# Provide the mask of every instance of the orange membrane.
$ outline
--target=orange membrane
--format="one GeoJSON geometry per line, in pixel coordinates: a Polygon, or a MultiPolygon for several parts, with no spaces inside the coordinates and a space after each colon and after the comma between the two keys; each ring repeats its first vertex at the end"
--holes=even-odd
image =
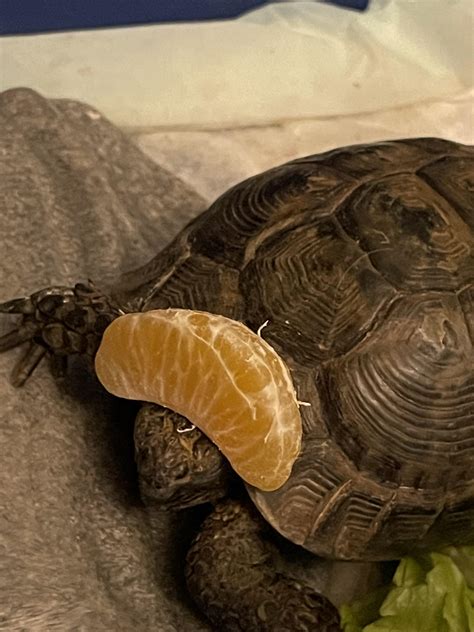
{"type": "Polygon", "coordinates": [[[95,360],[96,373],[103,386],[111,393],[122,398],[154,402],[180,413],[201,430],[217,445],[235,470],[246,482],[263,490],[275,490],[286,482],[300,450],[302,425],[298,404],[289,369],[270,345],[240,322],[209,313],[177,309],[169,309],[123,315],[112,322],[105,332],[95,360]]]}

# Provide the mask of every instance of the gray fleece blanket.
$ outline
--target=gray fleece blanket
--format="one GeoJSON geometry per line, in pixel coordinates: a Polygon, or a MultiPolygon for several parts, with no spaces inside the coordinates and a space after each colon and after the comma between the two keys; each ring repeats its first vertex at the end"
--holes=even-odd
{"type": "MultiPolygon", "coordinates": [[[[56,382],[44,362],[22,389],[13,389],[7,380],[20,349],[0,355],[0,442],[1,464],[0,509],[0,630],[38,632],[48,630],[197,632],[210,629],[187,596],[182,574],[185,552],[200,517],[199,510],[175,514],[143,506],[139,498],[133,460],[132,425],[125,408],[107,396],[79,359],[71,363],[66,381],[56,382]]],[[[202,199],[181,181],[145,156],[127,137],[90,106],[65,100],[49,100],[28,89],[15,89],[0,95],[0,301],[20,296],[52,284],[69,284],[90,278],[104,289],[123,272],[147,261],[176,234],[189,219],[205,207],[202,199]]],[[[326,589],[336,601],[374,580],[372,565],[347,566],[323,563],[293,549],[282,560],[294,573],[326,589]]],[[[0,318],[0,334],[11,328],[12,318],[0,318]]]]}

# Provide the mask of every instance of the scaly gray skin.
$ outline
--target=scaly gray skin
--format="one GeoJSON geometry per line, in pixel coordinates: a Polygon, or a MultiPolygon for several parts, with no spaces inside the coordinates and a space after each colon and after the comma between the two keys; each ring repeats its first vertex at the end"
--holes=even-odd
{"type": "Polygon", "coordinates": [[[68,355],[83,354],[92,360],[99,346],[104,330],[117,316],[124,312],[113,301],[102,294],[91,284],[87,285],[79,283],[72,288],[55,286],[38,291],[28,297],[16,299],[0,304],[0,313],[17,314],[23,316],[17,328],[0,338],[0,353],[25,343],[29,343],[26,352],[13,369],[11,379],[12,384],[17,387],[22,386],[42,359],[47,355],[64,370],[68,355]]]}
{"type": "Polygon", "coordinates": [[[141,406],[136,418],[134,436],[135,458],[139,475],[140,494],[145,503],[150,504],[158,503],[170,509],[178,510],[209,502],[213,503],[227,495],[231,476],[231,469],[222,454],[210,440],[184,417],[166,408],[154,404],[146,403],[141,406]]]}
{"type": "MultiPolygon", "coordinates": [[[[247,500],[226,499],[233,479],[229,466],[214,444],[186,419],[170,410],[151,404],[144,404],[136,417],[134,439],[141,496],[146,503],[158,503],[170,509],[182,509],[199,504],[212,503],[214,507],[194,541],[187,556],[185,574],[190,593],[199,607],[218,630],[233,632],[336,632],[340,629],[338,611],[328,600],[309,586],[276,571],[272,562],[272,547],[264,538],[271,529],[247,500]]],[[[56,287],[47,288],[27,297],[0,304],[0,313],[22,315],[17,328],[0,338],[0,353],[27,342],[27,350],[12,371],[12,383],[17,386],[23,385],[44,357],[49,356],[64,371],[68,355],[83,354],[92,362],[104,331],[110,322],[125,311],[114,301],[103,295],[91,285],[77,284],[74,288],[56,287]]]]}
{"type": "Polygon", "coordinates": [[[217,505],[213,513],[206,519],[187,556],[186,579],[189,590],[200,607],[215,624],[218,630],[233,632],[249,632],[253,631],[270,632],[336,632],[340,629],[338,612],[326,598],[307,585],[276,572],[272,564],[272,549],[264,536],[271,530],[252,505],[232,500],[227,500],[217,505]]]}
{"type": "Polygon", "coordinates": [[[226,498],[231,480],[229,466],[214,444],[187,420],[176,413],[152,404],[145,404],[138,413],[135,425],[135,446],[142,498],[147,502],[157,502],[170,508],[181,509],[210,501],[215,507],[205,520],[187,555],[185,574],[189,591],[202,611],[218,629],[233,632],[308,632],[312,631],[335,632],[340,629],[338,612],[327,599],[309,586],[275,571],[272,559],[272,544],[265,538],[272,530],[251,504],[236,490],[239,499],[226,498]]]}

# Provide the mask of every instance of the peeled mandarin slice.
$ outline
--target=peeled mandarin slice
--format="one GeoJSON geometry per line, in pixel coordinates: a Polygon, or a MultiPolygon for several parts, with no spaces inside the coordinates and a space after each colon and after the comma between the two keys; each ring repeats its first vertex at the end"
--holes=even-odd
{"type": "Polygon", "coordinates": [[[247,483],[267,491],[279,488],[288,478],[301,446],[302,424],[298,404],[289,369],[270,345],[240,322],[209,313],[178,309],[167,309],[124,315],[113,321],[106,330],[95,360],[96,373],[103,386],[111,393],[122,398],[154,402],[180,413],[206,434],[220,449],[235,470],[247,483]]]}

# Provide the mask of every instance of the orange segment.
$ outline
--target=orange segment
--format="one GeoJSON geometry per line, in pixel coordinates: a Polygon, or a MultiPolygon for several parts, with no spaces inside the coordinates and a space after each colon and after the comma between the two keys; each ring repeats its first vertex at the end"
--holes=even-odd
{"type": "Polygon", "coordinates": [[[95,360],[96,373],[103,386],[114,395],[124,398],[154,402],[180,413],[204,432],[221,450],[237,473],[248,483],[264,490],[276,490],[287,480],[300,449],[302,426],[297,399],[288,368],[271,346],[241,323],[218,315],[181,309],[168,309],[125,315],[116,319],[106,330],[95,360]]]}

